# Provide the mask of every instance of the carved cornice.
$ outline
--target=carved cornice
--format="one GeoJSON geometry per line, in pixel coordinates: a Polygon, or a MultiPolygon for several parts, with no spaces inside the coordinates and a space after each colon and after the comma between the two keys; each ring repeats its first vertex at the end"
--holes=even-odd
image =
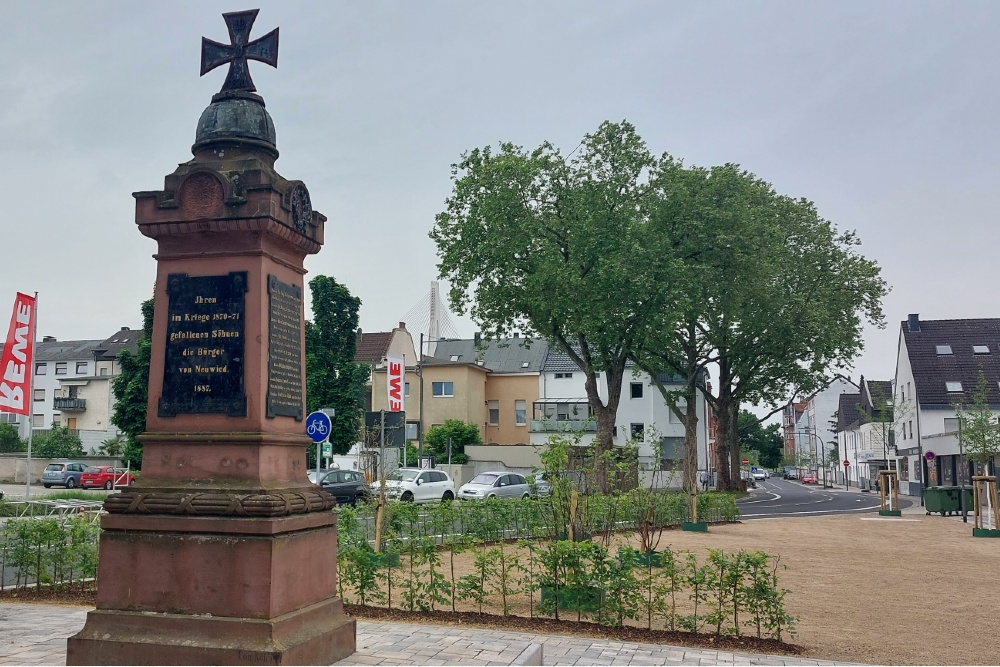
{"type": "Polygon", "coordinates": [[[282,492],[266,494],[242,494],[218,492],[192,492],[188,493],[128,491],[107,496],[103,507],[108,513],[202,516],[260,517],[276,517],[332,510],[336,503],[332,495],[320,489],[293,492],[282,492]]]}

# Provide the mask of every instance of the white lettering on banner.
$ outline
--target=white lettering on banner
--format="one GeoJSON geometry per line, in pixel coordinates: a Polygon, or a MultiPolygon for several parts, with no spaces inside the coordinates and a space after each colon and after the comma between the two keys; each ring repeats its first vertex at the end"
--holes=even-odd
{"type": "Polygon", "coordinates": [[[387,358],[387,384],[389,411],[396,412],[404,412],[403,375],[405,371],[404,360],[401,358],[387,358]]]}
{"type": "Polygon", "coordinates": [[[5,411],[25,415],[29,414],[26,399],[30,382],[31,355],[30,338],[32,330],[34,306],[34,298],[18,293],[16,299],[0,365],[2,372],[0,379],[0,407],[5,411]]]}

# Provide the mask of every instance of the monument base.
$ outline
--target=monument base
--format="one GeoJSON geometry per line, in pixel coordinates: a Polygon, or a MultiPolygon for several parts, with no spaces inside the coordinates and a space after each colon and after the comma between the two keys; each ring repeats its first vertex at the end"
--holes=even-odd
{"type": "Polygon", "coordinates": [[[682,531],[691,532],[708,532],[708,524],[704,522],[682,522],[681,529],[682,527],[682,531]]]}
{"type": "Polygon", "coordinates": [[[345,617],[340,599],[327,600],[273,619],[200,617],[177,614],[99,610],[90,611],[84,629],[68,640],[67,665],[327,665],[353,654],[356,648],[356,620],[345,617]]]}

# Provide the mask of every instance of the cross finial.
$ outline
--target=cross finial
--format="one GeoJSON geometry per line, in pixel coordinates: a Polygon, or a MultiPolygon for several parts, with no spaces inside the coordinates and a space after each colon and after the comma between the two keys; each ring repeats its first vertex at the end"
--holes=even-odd
{"type": "Polygon", "coordinates": [[[256,90],[248,69],[247,60],[252,58],[277,68],[278,42],[278,28],[263,37],[250,42],[249,36],[259,9],[222,14],[228,26],[231,44],[225,45],[203,37],[201,56],[201,76],[218,66],[228,62],[230,66],[227,77],[220,92],[229,90],[252,92],[256,90]]]}

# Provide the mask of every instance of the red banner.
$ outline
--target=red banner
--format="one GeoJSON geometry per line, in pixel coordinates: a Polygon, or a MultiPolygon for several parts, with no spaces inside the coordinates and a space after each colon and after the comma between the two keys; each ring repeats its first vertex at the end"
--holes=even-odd
{"type": "Polygon", "coordinates": [[[25,415],[30,415],[30,393],[32,374],[32,358],[35,323],[35,298],[24,294],[18,293],[16,298],[9,329],[0,360],[0,411],[25,415]]]}

